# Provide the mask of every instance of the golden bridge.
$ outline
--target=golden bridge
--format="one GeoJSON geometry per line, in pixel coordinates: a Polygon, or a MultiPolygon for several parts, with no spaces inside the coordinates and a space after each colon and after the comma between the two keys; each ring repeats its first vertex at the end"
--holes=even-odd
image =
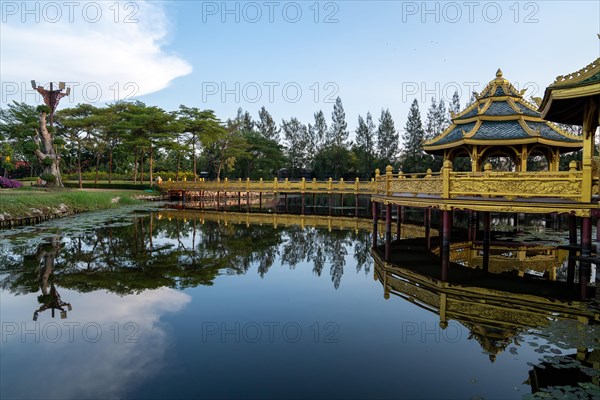
{"type": "MultiPolygon", "coordinates": [[[[439,213],[439,235],[436,257],[441,260],[441,281],[447,281],[450,262],[451,235],[455,211],[466,212],[469,220],[467,230],[472,241],[482,231],[482,271],[490,272],[491,213],[565,214],[569,219],[569,260],[578,259],[581,297],[586,297],[592,263],[600,265],[600,257],[592,255],[592,218],[600,217],[598,168],[594,168],[595,136],[600,123],[600,58],[579,71],[559,77],[546,90],[543,100],[530,103],[498,70],[496,75],[465,109],[452,115],[452,123],[439,135],[424,143],[423,149],[427,154],[443,157],[443,166],[439,172],[412,173],[406,174],[388,165],[383,175],[378,170],[370,181],[334,181],[298,180],[252,181],[248,179],[187,182],[166,182],[161,185],[171,198],[192,198],[221,200],[237,196],[240,205],[243,197],[248,204],[258,195],[260,206],[263,193],[284,197],[286,206],[288,194],[300,194],[304,214],[306,194],[330,196],[341,195],[365,196],[370,196],[371,204],[373,250],[381,251],[384,261],[390,261],[392,254],[393,215],[396,223],[396,238],[401,238],[403,207],[415,207],[424,210],[423,223],[427,248],[431,250],[431,211],[439,213]],[[581,161],[571,161],[566,170],[560,170],[561,155],[582,149],[581,161]],[[454,165],[458,157],[468,157],[471,171],[454,171],[454,165]],[[552,122],[582,126],[582,135],[572,134],[552,122]],[[530,160],[537,158],[544,161],[545,171],[529,171],[530,160]],[[496,158],[504,159],[509,170],[495,170],[490,161],[496,158]],[[380,216],[384,218],[385,246],[379,249],[380,216]]],[[[574,269],[570,268],[571,282],[574,269]]]]}

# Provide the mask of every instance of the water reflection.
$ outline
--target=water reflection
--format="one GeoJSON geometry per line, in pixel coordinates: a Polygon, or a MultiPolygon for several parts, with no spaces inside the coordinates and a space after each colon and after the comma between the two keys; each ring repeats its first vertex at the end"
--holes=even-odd
{"type": "Polygon", "coordinates": [[[304,262],[312,264],[312,270],[317,277],[327,271],[335,289],[340,287],[349,247],[353,249],[357,272],[369,273],[372,261],[369,256],[368,233],[363,228],[370,226],[368,222],[352,218],[343,219],[325,218],[311,219],[307,217],[297,218],[258,214],[224,214],[216,212],[188,212],[167,211],[141,216],[134,216],[128,225],[119,220],[115,227],[110,221],[94,229],[73,235],[56,233],[32,250],[30,246],[23,247],[21,236],[8,237],[0,253],[1,272],[0,287],[13,293],[33,293],[39,290],[41,280],[42,298],[47,308],[71,307],[61,301],[54,283],[58,283],[61,287],[82,292],[88,292],[101,289],[123,295],[164,287],[182,289],[212,284],[216,276],[223,274],[246,274],[254,263],[260,276],[264,277],[277,260],[291,269],[304,262]]]}
{"type": "MultiPolygon", "coordinates": [[[[597,386],[597,356],[600,315],[577,301],[551,300],[552,296],[488,286],[483,279],[468,285],[459,282],[441,283],[423,262],[418,269],[384,263],[376,253],[371,254],[371,221],[354,218],[175,210],[158,210],[110,217],[79,223],[74,219],[37,228],[0,232],[0,276],[2,323],[9,327],[55,326],[50,313],[38,312],[39,322],[31,322],[31,308],[39,307],[37,296],[49,307],[70,308],[61,297],[75,305],[67,321],[57,320],[64,333],[58,342],[22,340],[21,331],[2,338],[2,397],[121,397],[142,398],[187,397],[289,397],[291,387],[298,397],[408,397],[467,398],[475,396],[521,397],[521,384],[533,370],[528,386],[540,391],[548,381],[541,374],[557,365],[575,368],[597,386]],[[223,328],[263,326],[274,323],[299,325],[305,334],[299,342],[277,341],[242,342],[234,335],[213,334],[210,341],[202,341],[205,326],[223,328]],[[43,385],[28,385],[26,377],[39,376],[54,365],[58,353],[62,363],[55,380],[43,385]],[[315,341],[315,327],[336,326],[336,342],[315,341]],[[425,327],[426,340],[405,341],[408,327],[425,327]],[[448,334],[445,341],[428,340],[439,323],[441,333],[457,327],[458,338],[448,334]],[[83,326],[99,326],[103,334],[97,342],[83,335],[83,326]],[[407,383],[401,390],[395,385],[376,386],[376,382],[392,381],[402,375],[407,383]],[[407,301],[383,301],[380,284],[367,277],[372,272],[383,286],[384,298],[393,294],[407,301]],[[66,323],[76,323],[75,341],[70,341],[66,323]],[[358,363],[368,363],[373,367],[360,370],[361,379],[355,379],[358,363]],[[440,385],[430,385],[431,375],[440,380],[440,385]],[[267,386],[262,384],[266,373],[272,378],[267,386]]],[[[564,254],[537,247],[521,248],[498,249],[489,269],[502,273],[503,265],[516,266],[519,271],[541,273],[544,263],[562,261],[564,254]]],[[[454,246],[453,262],[477,267],[480,248],[465,243],[454,246]]],[[[401,231],[405,238],[423,237],[423,228],[405,225],[401,231]]],[[[406,263],[428,253],[416,248],[401,255],[406,263]]]]}
{"type": "MultiPolygon", "coordinates": [[[[489,282],[480,281],[478,286],[461,283],[444,282],[432,276],[419,272],[419,266],[387,263],[374,251],[374,278],[382,283],[384,296],[387,300],[393,294],[439,316],[439,325],[442,330],[446,329],[451,321],[456,321],[469,330],[469,340],[475,340],[493,363],[501,353],[507,351],[513,356],[517,355],[532,332],[536,334],[526,345],[536,348],[535,353],[546,354],[537,365],[529,364],[534,368],[530,371],[528,381],[534,393],[556,386],[562,385],[563,394],[568,392],[579,393],[597,393],[600,374],[598,370],[600,365],[598,336],[600,337],[600,310],[590,304],[576,301],[563,301],[531,294],[537,287],[523,287],[523,293],[501,290],[498,285],[487,286],[489,282]],[[573,355],[561,355],[564,350],[577,348],[577,353],[573,355]],[[547,343],[539,345],[540,338],[547,343]],[[580,387],[580,383],[591,383],[580,387]],[[561,375],[559,379],[553,375],[561,375]]],[[[524,248],[512,247],[510,253],[496,258],[495,268],[497,273],[515,270],[526,271],[542,264],[544,272],[556,271],[557,263],[562,263],[565,257],[551,250],[537,247],[529,252],[524,248]],[[506,258],[510,260],[510,266],[505,265],[506,258]],[[546,263],[538,264],[540,257],[546,263]]],[[[472,244],[463,244],[453,246],[451,258],[455,261],[463,261],[466,267],[476,268],[479,257],[472,244]]],[[[508,249],[496,248],[496,253],[501,254],[508,249]]]]}

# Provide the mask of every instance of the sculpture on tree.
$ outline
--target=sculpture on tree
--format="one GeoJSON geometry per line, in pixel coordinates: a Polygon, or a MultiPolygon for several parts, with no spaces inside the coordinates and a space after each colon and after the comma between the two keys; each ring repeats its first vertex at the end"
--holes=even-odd
{"type": "Polygon", "coordinates": [[[35,150],[35,154],[38,160],[43,166],[43,177],[48,183],[59,187],[63,187],[60,171],[60,157],[57,151],[54,141],[54,137],[53,120],[55,111],[61,98],[70,94],[70,88],[67,88],[65,92],[61,92],[65,89],[65,83],[60,81],[58,90],[54,90],[53,83],[50,83],[49,91],[42,86],[36,86],[35,80],[31,80],[32,87],[42,95],[45,105],[37,107],[40,113],[39,120],[39,128],[36,132],[36,141],[39,147],[35,150]],[[47,116],[50,116],[50,130],[47,125],[47,116]]]}

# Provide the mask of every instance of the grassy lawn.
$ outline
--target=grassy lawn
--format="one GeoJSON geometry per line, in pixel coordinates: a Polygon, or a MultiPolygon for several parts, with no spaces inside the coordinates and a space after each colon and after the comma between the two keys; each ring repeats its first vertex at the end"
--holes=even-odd
{"type": "Polygon", "coordinates": [[[137,196],[154,194],[143,190],[99,189],[45,189],[25,186],[18,189],[0,189],[0,214],[4,214],[4,218],[17,218],[39,214],[50,214],[61,208],[69,210],[76,213],[103,209],[116,208],[123,205],[134,204],[143,201],[133,198],[137,196]]]}

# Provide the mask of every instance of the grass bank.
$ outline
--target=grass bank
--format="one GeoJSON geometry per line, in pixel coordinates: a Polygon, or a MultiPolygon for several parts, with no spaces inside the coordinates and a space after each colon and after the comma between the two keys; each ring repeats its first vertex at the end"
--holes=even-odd
{"type": "Polygon", "coordinates": [[[125,205],[136,204],[143,201],[135,197],[152,194],[142,190],[122,190],[64,189],[55,189],[49,190],[27,187],[16,189],[0,190],[0,226],[12,226],[36,223],[46,220],[83,212],[115,208],[125,205]]]}

